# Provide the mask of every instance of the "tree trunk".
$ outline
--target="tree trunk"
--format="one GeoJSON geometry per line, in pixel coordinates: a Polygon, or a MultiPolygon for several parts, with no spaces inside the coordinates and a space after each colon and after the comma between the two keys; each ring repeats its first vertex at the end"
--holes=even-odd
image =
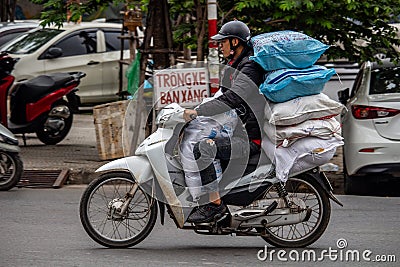
{"type": "Polygon", "coordinates": [[[0,0],[0,21],[5,22],[9,21],[13,22],[15,18],[15,12],[16,4],[16,0],[0,0]]]}
{"type": "MultiPolygon", "coordinates": [[[[173,51],[172,30],[169,15],[169,9],[167,0],[149,0],[148,11],[146,21],[146,25],[144,40],[141,49],[142,55],[140,61],[140,84],[143,84],[145,77],[145,72],[149,55],[150,53],[153,57],[155,70],[168,68],[175,63],[173,51]],[[153,49],[150,45],[153,38],[153,49]]],[[[137,99],[138,104],[136,110],[137,114],[142,114],[145,108],[143,94],[143,86],[140,86],[138,90],[137,99]]],[[[156,129],[155,128],[154,121],[156,113],[153,107],[147,119],[146,136],[156,129]]],[[[138,126],[134,134],[133,140],[134,144],[137,140],[139,128],[138,126]]],[[[136,116],[136,120],[135,125],[140,125],[140,116],[136,116]]]]}
{"type": "Polygon", "coordinates": [[[149,6],[154,5],[153,10],[154,14],[152,17],[154,26],[153,37],[154,50],[163,50],[168,49],[163,53],[154,53],[153,57],[156,70],[157,69],[161,69],[169,67],[173,62],[173,55],[167,52],[168,50],[172,51],[173,47],[172,34],[171,24],[169,16],[169,8],[167,0],[150,0],[149,6]]]}
{"type": "Polygon", "coordinates": [[[204,39],[206,35],[206,30],[207,6],[202,4],[202,0],[197,0],[195,1],[196,13],[197,21],[196,25],[197,45],[197,60],[199,61],[203,61],[204,59],[204,39]]]}

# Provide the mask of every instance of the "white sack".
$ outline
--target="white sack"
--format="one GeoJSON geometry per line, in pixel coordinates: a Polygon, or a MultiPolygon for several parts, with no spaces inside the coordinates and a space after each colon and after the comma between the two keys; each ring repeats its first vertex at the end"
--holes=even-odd
{"type": "Polygon", "coordinates": [[[276,170],[276,176],[281,182],[286,182],[290,174],[298,173],[324,164],[330,161],[334,155],[337,147],[343,145],[343,138],[338,136],[327,139],[323,139],[315,137],[309,137],[303,138],[288,147],[280,147],[276,148],[274,143],[267,138],[264,138],[262,142],[262,148],[270,159],[275,164],[276,170]]]}
{"type": "Polygon", "coordinates": [[[328,97],[327,95],[321,93],[319,94],[295,98],[286,102],[278,103],[269,102],[269,107],[267,104],[265,111],[265,115],[270,124],[282,126],[286,126],[298,124],[311,119],[317,119],[340,114],[344,106],[340,103],[328,97]]]}
{"type": "Polygon", "coordinates": [[[341,130],[341,126],[339,122],[333,117],[332,118],[320,120],[308,120],[303,122],[299,124],[288,126],[276,126],[272,124],[267,121],[265,121],[263,129],[268,137],[276,146],[280,146],[287,147],[291,145],[298,140],[307,137],[318,137],[324,139],[329,139],[332,137],[340,137],[341,130]]]}

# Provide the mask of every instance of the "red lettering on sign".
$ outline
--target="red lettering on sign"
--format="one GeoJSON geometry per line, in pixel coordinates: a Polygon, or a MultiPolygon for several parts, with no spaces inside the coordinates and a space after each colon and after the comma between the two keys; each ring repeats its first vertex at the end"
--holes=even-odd
{"type": "Polygon", "coordinates": [[[165,101],[165,93],[163,92],[161,92],[160,96],[160,100],[161,104],[167,104],[165,101]]]}
{"type": "Polygon", "coordinates": [[[160,95],[160,104],[164,105],[172,103],[190,103],[188,102],[195,103],[199,103],[203,100],[202,99],[208,96],[207,94],[207,90],[205,89],[198,89],[194,90],[171,90],[167,92],[161,92],[160,95]]]}
{"type": "Polygon", "coordinates": [[[186,95],[187,91],[182,91],[183,96],[182,97],[182,103],[186,102],[186,95]]]}
{"type": "Polygon", "coordinates": [[[164,83],[163,87],[170,87],[169,81],[169,77],[171,77],[167,74],[165,74],[163,75],[164,79],[164,83]]]}
{"type": "Polygon", "coordinates": [[[174,92],[173,90],[173,102],[175,103],[179,103],[179,91],[175,90],[174,92]]]}

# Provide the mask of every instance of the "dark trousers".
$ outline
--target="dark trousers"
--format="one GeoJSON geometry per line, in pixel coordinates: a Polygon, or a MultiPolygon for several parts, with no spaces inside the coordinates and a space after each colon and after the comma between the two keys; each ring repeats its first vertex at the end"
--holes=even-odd
{"type": "Polygon", "coordinates": [[[259,147],[252,142],[250,142],[241,138],[234,137],[229,139],[230,138],[217,139],[210,143],[207,140],[203,140],[195,144],[193,151],[196,162],[200,173],[202,184],[202,188],[203,192],[218,192],[218,185],[216,172],[213,163],[214,159],[219,159],[224,162],[230,162],[234,159],[235,165],[230,167],[236,167],[241,166],[243,170],[237,169],[244,172],[243,166],[244,168],[247,164],[249,156],[259,151],[259,147]]]}

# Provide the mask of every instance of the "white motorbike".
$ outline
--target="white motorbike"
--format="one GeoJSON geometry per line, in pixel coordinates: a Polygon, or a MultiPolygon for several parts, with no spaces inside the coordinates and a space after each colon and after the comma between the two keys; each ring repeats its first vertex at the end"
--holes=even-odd
{"type": "Polygon", "coordinates": [[[177,104],[170,104],[160,111],[156,119],[158,129],[141,143],[137,149],[135,155],[112,161],[99,168],[100,176],[89,184],[81,197],[80,208],[80,218],[85,230],[92,239],[101,245],[112,248],[118,248],[134,246],[145,239],[152,230],[156,222],[157,214],[160,213],[162,226],[164,223],[165,209],[178,228],[185,230],[192,230],[199,234],[216,235],[259,236],[272,245],[282,247],[305,247],[319,239],[326,229],[330,219],[331,210],[330,199],[342,206],[332,192],[332,188],[324,173],[320,172],[318,167],[291,176],[285,184],[279,182],[274,173],[274,166],[263,152],[249,158],[243,172],[225,172],[219,186],[222,199],[228,208],[224,214],[215,217],[213,221],[205,223],[190,223],[185,220],[199,204],[198,200],[194,202],[186,185],[178,151],[179,138],[185,123],[183,119],[183,109],[177,104]]]}
{"type": "Polygon", "coordinates": [[[15,135],[0,123],[0,191],[7,191],[16,186],[20,180],[23,173],[23,163],[20,157],[20,148],[18,144],[18,139],[14,136],[15,135]]]}

